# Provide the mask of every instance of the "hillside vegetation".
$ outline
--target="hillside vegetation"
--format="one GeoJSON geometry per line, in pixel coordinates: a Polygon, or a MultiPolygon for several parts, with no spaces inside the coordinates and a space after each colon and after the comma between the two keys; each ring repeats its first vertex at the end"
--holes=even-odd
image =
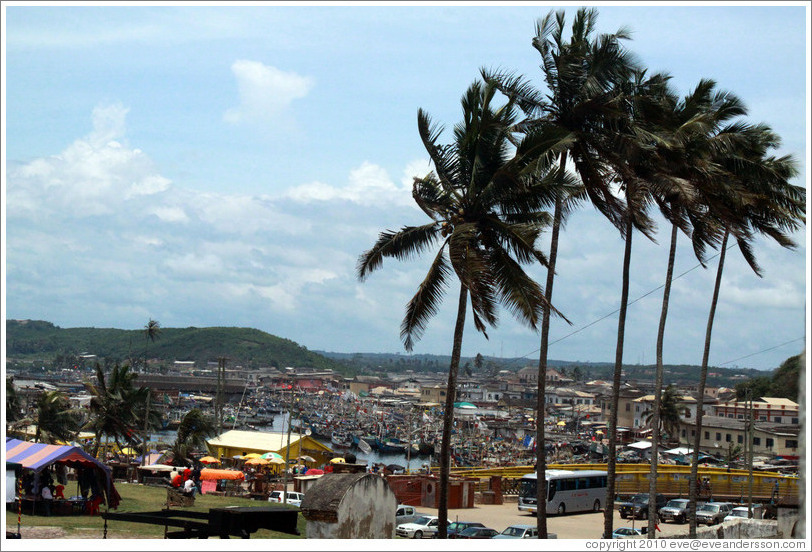
{"type": "Polygon", "coordinates": [[[148,342],[144,330],[126,330],[107,328],[61,328],[49,322],[7,320],[6,325],[7,333],[6,342],[8,359],[39,360],[57,365],[73,362],[78,355],[90,354],[117,362],[124,362],[128,359],[143,359],[145,355],[151,359],[159,359],[168,364],[178,360],[192,360],[203,366],[208,362],[216,362],[219,357],[227,357],[229,367],[240,366],[254,368],[273,366],[279,368],[288,366],[330,369],[346,373],[347,367],[312,351],[290,340],[278,337],[256,329],[228,327],[188,328],[161,328],[159,338],[148,342]]]}

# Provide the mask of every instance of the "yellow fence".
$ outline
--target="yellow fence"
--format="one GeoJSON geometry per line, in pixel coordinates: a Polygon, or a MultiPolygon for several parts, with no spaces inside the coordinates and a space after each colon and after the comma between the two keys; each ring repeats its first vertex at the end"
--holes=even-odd
{"type": "MultiPolygon", "coordinates": [[[[747,497],[749,492],[748,480],[749,476],[748,470],[707,467],[699,467],[698,474],[700,479],[709,479],[711,489],[701,492],[702,498],[715,497],[747,497]]],[[[770,499],[778,481],[778,497],[799,496],[799,479],[795,476],[789,476],[774,472],[757,471],[753,473],[753,497],[762,500],[770,499]]],[[[616,492],[621,495],[649,491],[650,464],[616,464],[616,492]]],[[[658,465],[657,487],[658,492],[670,496],[687,496],[689,492],[690,466],[668,465],[658,465]]],[[[453,468],[451,472],[453,476],[484,479],[500,475],[503,479],[503,489],[508,493],[517,486],[514,481],[534,471],[532,465],[497,468],[453,468]]],[[[548,464],[547,469],[574,470],[606,470],[606,464],[548,464]]],[[[483,481],[481,486],[486,488],[487,482],[483,481]]]]}

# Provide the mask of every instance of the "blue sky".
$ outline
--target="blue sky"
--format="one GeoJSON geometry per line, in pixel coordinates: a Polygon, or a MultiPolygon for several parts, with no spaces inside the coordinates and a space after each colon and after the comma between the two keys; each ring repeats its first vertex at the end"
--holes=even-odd
{"type": "MultiPolygon", "coordinates": [[[[431,170],[417,132],[416,113],[422,107],[449,130],[460,119],[460,97],[482,67],[509,69],[528,76],[543,89],[538,53],[530,46],[536,20],[553,8],[566,7],[569,22],[577,4],[347,6],[213,5],[51,6],[4,3],[3,121],[5,317],[43,319],[64,327],[88,326],[139,329],[152,317],[166,327],[241,326],[258,328],[321,351],[404,352],[398,333],[405,306],[427,269],[429,258],[406,263],[390,262],[362,284],[355,277],[355,262],[382,230],[425,221],[409,196],[412,177],[431,170]]],[[[675,88],[683,95],[702,78],[711,78],[746,101],[750,121],[769,123],[784,138],[780,153],[795,154],[802,172],[795,183],[808,186],[808,4],[754,6],[686,4],[618,6],[598,3],[600,32],[631,28],[629,47],[650,70],[671,72],[675,88]]],[[[806,328],[807,234],[803,231],[796,252],[759,240],[756,252],[766,275],[756,278],[733,249],[728,258],[714,330],[710,364],[770,369],[802,349],[806,328]]],[[[571,218],[562,237],[554,302],[575,325],[554,324],[550,336],[554,341],[614,311],[619,301],[623,241],[588,207],[571,218]]],[[[665,349],[666,363],[700,364],[716,259],[705,269],[694,270],[674,282],[665,349]]],[[[537,362],[538,334],[515,323],[505,311],[487,341],[467,325],[464,355],[527,356],[529,365],[537,362]]],[[[618,318],[612,316],[552,345],[551,359],[612,362],[618,318]]],[[[661,294],[656,292],[629,307],[625,359],[629,363],[653,363],[661,294]]],[[[638,297],[661,285],[667,258],[667,228],[662,224],[658,244],[635,240],[630,298],[638,297]]],[[[453,288],[414,353],[450,354],[456,292],[453,288]]],[[[681,274],[698,264],[683,239],[674,272],[681,274]]],[[[530,270],[542,282],[541,269],[530,270]]]]}

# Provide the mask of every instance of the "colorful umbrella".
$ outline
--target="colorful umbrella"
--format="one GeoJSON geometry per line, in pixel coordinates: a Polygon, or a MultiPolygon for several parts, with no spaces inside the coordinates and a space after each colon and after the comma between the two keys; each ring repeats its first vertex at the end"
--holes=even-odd
{"type": "Polygon", "coordinates": [[[273,452],[266,452],[259,457],[267,460],[274,459],[282,459],[282,456],[277,453],[273,452]]]}
{"type": "Polygon", "coordinates": [[[254,459],[261,458],[261,455],[258,453],[251,453],[244,455],[243,458],[248,459],[254,459]]]}
{"type": "Polygon", "coordinates": [[[330,463],[334,464],[341,463],[346,463],[346,460],[343,458],[334,458],[330,460],[330,463]]]}
{"type": "Polygon", "coordinates": [[[306,462],[314,462],[316,461],[313,457],[306,455],[302,456],[299,456],[298,459],[303,461],[306,462]]]}
{"type": "Polygon", "coordinates": [[[270,457],[272,458],[264,459],[267,463],[274,464],[283,464],[285,463],[284,459],[280,458],[270,457]]]}
{"type": "Polygon", "coordinates": [[[270,463],[269,460],[268,460],[261,458],[251,458],[245,462],[245,465],[266,465],[270,463]]]}
{"type": "Polygon", "coordinates": [[[217,464],[221,462],[218,459],[211,456],[206,456],[202,458],[199,461],[204,464],[217,464]]]}

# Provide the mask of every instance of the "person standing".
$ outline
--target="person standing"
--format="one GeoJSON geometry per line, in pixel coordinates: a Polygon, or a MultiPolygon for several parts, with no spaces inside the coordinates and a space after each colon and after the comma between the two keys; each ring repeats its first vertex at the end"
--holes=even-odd
{"type": "Polygon", "coordinates": [[[52,491],[48,485],[43,485],[41,493],[41,496],[43,500],[43,505],[46,517],[51,515],[51,505],[53,498],[52,491]]]}
{"type": "Polygon", "coordinates": [[[202,479],[201,481],[202,473],[199,462],[197,463],[192,471],[191,475],[192,481],[193,481],[198,493],[202,493],[202,479]]]}

